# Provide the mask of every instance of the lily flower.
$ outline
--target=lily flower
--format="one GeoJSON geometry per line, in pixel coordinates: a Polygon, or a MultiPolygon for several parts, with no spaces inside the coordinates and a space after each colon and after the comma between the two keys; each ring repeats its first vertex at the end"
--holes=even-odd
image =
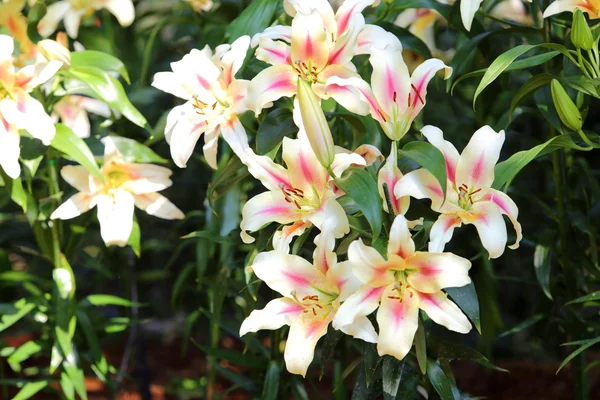
{"type": "Polygon", "coordinates": [[[185,1],[191,5],[194,10],[198,13],[204,12],[208,12],[213,6],[213,1],[211,0],[183,0],[185,1]]]}
{"type": "Polygon", "coordinates": [[[99,100],[76,95],[62,97],[59,102],[54,105],[52,116],[55,122],[62,121],[62,123],[72,129],[75,134],[82,138],[86,138],[90,137],[90,124],[88,112],[107,118],[111,117],[111,110],[105,103],[99,100]]]}
{"type": "Polygon", "coordinates": [[[250,41],[249,36],[241,36],[231,45],[225,44],[217,47],[214,54],[208,46],[201,51],[194,49],[181,60],[171,64],[172,72],[160,72],[155,75],[151,86],[185,100],[184,104],[176,107],[169,113],[165,133],[166,139],[170,146],[172,158],[177,166],[184,169],[200,136],[204,134],[204,154],[207,162],[212,168],[217,169],[217,151],[218,139],[221,134],[237,155],[248,146],[246,132],[237,116],[248,110],[244,103],[249,81],[236,79],[235,75],[243,64],[250,41]]]}
{"type": "Polygon", "coordinates": [[[383,202],[383,210],[393,215],[403,214],[404,215],[408,209],[410,204],[410,196],[397,197],[394,192],[395,184],[401,179],[403,175],[397,165],[397,147],[395,143],[392,143],[392,148],[390,154],[383,167],[379,170],[378,177],[378,190],[383,202]],[[385,183],[387,190],[387,197],[384,188],[385,183]],[[389,205],[391,205],[391,210],[389,205]]]}
{"type": "Polygon", "coordinates": [[[322,99],[334,98],[337,102],[352,112],[364,115],[368,113],[368,108],[360,99],[360,95],[353,88],[332,86],[326,90],[324,85],[332,77],[347,78],[359,76],[350,60],[356,55],[369,53],[373,44],[401,47],[399,40],[393,35],[378,27],[366,25],[361,13],[364,8],[373,4],[376,0],[346,0],[335,14],[330,4],[325,0],[300,1],[296,0],[286,0],[283,5],[286,11],[293,19],[291,26],[274,26],[253,37],[252,46],[259,45],[256,54],[257,58],[272,65],[259,73],[250,83],[248,99],[249,106],[258,116],[263,108],[272,106],[272,102],[282,97],[290,97],[296,95],[298,80],[308,82],[317,96],[322,99]]]}
{"type": "MultiPolygon", "coordinates": [[[[287,252],[292,238],[301,234],[309,227],[313,225],[323,231],[326,220],[333,221],[335,227],[330,231],[335,238],[339,238],[348,233],[350,228],[347,216],[343,208],[337,201],[338,194],[332,184],[330,175],[317,159],[305,133],[301,126],[297,139],[284,138],[282,157],[287,169],[276,163],[268,157],[256,155],[249,147],[240,158],[248,167],[249,172],[269,190],[250,199],[242,208],[241,237],[245,243],[251,243],[255,240],[247,232],[255,232],[273,221],[286,226],[274,236],[273,245],[276,250],[287,252]]],[[[365,159],[357,154],[338,151],[330,168],[338,176],[352,164],[366,166],[365,159]]]]}
{"type": "MultiPolygon", "coordinates": [[[[447,61],[451,60],[454,54],[454,49],[444,51],[437,47],[435,36],[435,26],[438,21],[445,22],[444,18],[434,10],[425,8],[419,9],[407,9],[400,13],[396,19],[395,24],[406,29],[424,42],[434,57],[447,61]]],[[[422,62],[422,58],[417,55],[412,57],[417,57],[421,60],[418,63],[422,62]]],[[[408,63],[410,70],[413,70],[411,63],[408,63]]],[[[407,58],[405,55],[405,62],[407,58]]],[[[412,63],[416,66],[416,63],[412,63]]]]}
{"type": "Polygon", "coordinates": [[[135,17],[135,10],[132,0],[62,0],[48,6],[46,15],[40,21],[37,28],[41,36],[46,37],[50,36],[57,28],[60,21],[63,20],[66,32],[72,38],[77,38],[82,18],[89,16],[102,9],[106,9],[116,17],[121,26],[126,27],[130,26],[133,22],[135,17]]]}
{"type": "Polygon", "coordinates": [[[421,131],[428,141],[442,152],[446,161],[447,183],[446,198],[437,180],[426,169],[418,169],[407,174],[399,180],[394,189],[396,196],[411,196],[418,199],[427,198],[432,200],[431,208],[441,214],[431,229],[429,251],[442,251],[451,238],[455,228],[464,224],[472,224],[476,227],[483,246],[488,252],[490,258],[496,258],[502,255],[507,242],[507,230],[502,216],[506,215],[512,223],[517,235],[516,242],[508,248],[517,249],[522,236],[521,226],[518,220],[518,208],[511,198],[503,192],[491,188],[494,178],[494,167],[498,160],[505,137],[504,131],[496,132],[489,126],[484,126],[474,133],[461,155],[451,143],[445,140],[441,129],[431,126],[425,126],[421,131]]]}
{"type": "Polygon", "coordinates": [[[18,70],[14,66],[12,59],[12,54],[14,50],[14,39],[5,35],[0,35],[0,143],[2,158],[0,162],[8,175],[14,179],[18,177],[21,171],[18,162],[20,151],[19,144],[20,140],[19,129],[25,129],[35,138],[41,140],[44,145],[48,146],[55,135],[55,129],[54,124],[41,103],[28,94],[34,89],[49,80],[62,66],[62,62],[54,61],[27,66],[18,70]]]}
{"type": "Polygon", "coordinates": [[[333,87],[352,87],[360,93],[363,101],[369,106],[372,117],[377,120],[388,137],[393,140],[400,140],[408,131],[413,121],[425,104],[428,84],[438,71],[444,70],[446,80],[451,74],[453,70],[438,59],[428,59],[417,67],[411,76],[402,56],[402,50],[391,48],[381,49],[373,46],[370,61],[373,68],[371,79],[372,89],[362,78],[355,78],[341,79],[335,76],[329,80],[326,86],[327,92],[333,87]]]}
{"type": "Polygon", "coordinates": [[[109,136],[104,141],[105,146],[104,161],[101,171],[104,183],[97,179],[84,166],[66,166],[61,169],[61,175],[68,183],[79,191],[56,209],[49,218],[66,220],[74,218],[97,206],[102,239],[107,246],[116,245],[122,247],[126,245],[131,234],[133,225],[134,207],[144,210],[149,214],[164,219],[184,219],[184,214],[165,197],[157,193],[171,186],[170,176],[172,172],[166,168],[150,164],[137,164],[125,162],[112,140],[109,136]]]}
{"type": "MultiPolygon", "coordinates": [[[[524,9],[521,0],[510,0],[503,3],[513,3],[503,5],[502,7],[496,6],[492,14],[493,16],[501,15],[505,18],[525,23],[523,17],[524,9]],[[521,3],[521,7],[520,7],[515,3],[521,3]],[[512,12],[516,14],[511,14],[512,12]]],[[[483,0],[461,0],[460,8],[462,21],[467,31],[470,31],[475,15],[479,8],[483,0]]],[[[533,0],[525,0],[530,2],[533,0]]],[[[559,1],[555,1],[554,5],[559,1]]],[[[572,2],[572,0],[568,0],[567,1],[572,2]]],[[[546,17],[545,13],[543,17],[546,17]]]]}
{"type": "Polygon", "coordinates": [[[543,19],[563,12],[574,12],[577,8],[583,12],[587,13],[590,19],[596,19],[600,18],[600,2],[597,0],[555,0],[546,8],[543,14],[543,19]]]}
{"type": "MultiPolygon", "coordinates": [[[[253,311],[243,322],[240,328],[240,336],[263,329],[275,330],[289,324],[290,329],[285,348],[284,357],[287,369],[291,373],[305,375],[314,355],[314,350],[319,339],[327,333],[328,326],[335,316],[341,302],[347,299],[360,285],[348,262],[338,263],[333,248],[334,244],[333,235],[323,232],[314,239],[317,245],[313,264],[298,256],[275,251],[264,252],[257,255],[251,267],[255,274],[271,288],[284,296],[271,301],[262,309],[253,311]]],[[[376,343],[377,335],[370,321],[364,316],[356,319],[350,324],[337,328],[343,332],[371,343],[376,343]]]]}
{"type": "Polygon", "coordinates": [[[36,46],[30,41],[27,32],[27,18],[21,13],[25,5],[25,0],[9,0],[4,2],[0,2],[0,26],[4,26],[10,32],[11,36],[19,42],[22,52],[28,53],[31,48],[36,46]]]}
{"type": "Polygon", "coordinates": [[[433,321],[455,332],[468,333],[472,327],[469,321],[456,304],[449,300],[442,289],[467,285],[471,282],[468,274],[471,264],[468,260],[450,253],[432,253],[415,251],[415,245],[411,237],[406,220],[402,215],[397,215],[391,227],[386,259],[375,249],[364,244],[361,239],[351,243],[348,250],[349,262],[356,277],[362,282],[362,286],[341,305],[333,320],[333,327],[338,329],[370,314],[378,308],[377,319],[379,330],[377,348],[379,356],[390,355],[402,360],[410,350],[418,324],[419,309],[423,310],[433,321]]]}

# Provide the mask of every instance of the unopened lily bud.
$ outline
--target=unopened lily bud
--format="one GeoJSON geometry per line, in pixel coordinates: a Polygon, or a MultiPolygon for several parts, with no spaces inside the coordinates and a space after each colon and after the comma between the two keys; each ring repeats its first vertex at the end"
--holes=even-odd
{"type": "Polygon", "coordinates": [[[572,42],[576,48],[579,48],[587,51],[592,49],[594,45],[594,41],[592,33],[590,28],[587,23],[586,19],[581,10],[577,9],[574,15],[572,27],[570,36],[572,42]]]}
{"type": "Polygon", "coordinates": [[[320,104],[319,100],[307,82],[302,79],[298,79],[298,89],[297,96],[303,124],[310,144],[317,158],[324,168],[329,168],[334,160],[335,152],[334,144],[331,132],[320,104]]]}
{"type": "Polygon", "coordinates": [[[581,130],[583,124],[581,115],[577,107],[568,95],[558,80],[554,79],[551,82],[551,91],[553,102],[561,121],[565,126],[574,131],[578,131],[581,130]]]}
{"type": "Polygon", "coordinates": [[[71,54],[69,50],[65,47],[57,42],[52,40],[47,39],[40,41],[37,45],[38,49],[47,61],[58,61],[62,62],[65,66],[69,66],[71,61],[71,54]]]}

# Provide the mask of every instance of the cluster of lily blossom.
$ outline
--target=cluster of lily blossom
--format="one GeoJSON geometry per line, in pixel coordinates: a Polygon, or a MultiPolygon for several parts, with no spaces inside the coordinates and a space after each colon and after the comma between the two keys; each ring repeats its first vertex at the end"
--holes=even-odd
{"type": "MultiPolygon", "coordinates": [[[[494,171],[506,135],[487,126],[476,131],[461,155],[437,127],[427,126],[420,132],[443,154],[446,164],[447,190],[424,168],[403,175],[398,167],[397,145],[426,103],[427,85],[439,71],[446,79],[453,71],[440,59],[426,60],[409,73],[398,38],[378,26],[366,24],[362,11],[377,4],[378,0],[346,0],[335,11],[326,0],[284,0],[284,9],[292,19],[291,26],[275,25],[252,37],[244,36],[214,49],[193,50],[171,66],[173,72],[160,72],[154,76],[153,86],[185,101],[169,113],[165,133],[175,165],[185,167],[199,138],[204,135],[204,154],[208,165],[217,169],[218,141],[221,136],[253,175],[266,189],[242,206],[241,237],[246,244],[255,241],[251,234],[274,222],[281,226],[272,238],[273,250],[256,255],[249,268],[272,289],[283,296],[252,312],[241,325],[240,334],[290,325],[284,356],[289,372],[305,375],[318,341],[327,331],[329,324],[347,334],[377,345],[378,352],[403,359],[410,350],[418,325],[419,309],[435,322],[455,332],[466,333],[472,329],[469,320],[442,290],[469,284],[470,261],[443,250],[461,224],[473,224],[490,258],[501,257],[507,244],[506,215],[516,230],[516,241],[509,248],[517,248],[522,236],[517,207],[507,194],[493,189],[494,171]],[[377,180],[384,210],[394,216],[385,256],[359,238],[349,245],[346,262],[337,260],[336,241],[351,232],[348,217],[338,200],[344,194],[335,181],[348,167],[367,167],[384,158],[376,147],[364,145],[352,151],[335,145],[320,102],[330,98],[354,114],[372,116],[392,142],[390,155],[379,170],[377,180]],[[258,115],[283,97],[293,98],[293,117],[299,131],[297,137],[282,139],[282,166],[267,156],[254,153],[239,117],[248,110],[258,115]],[[440,214],[431,230],[428,252],[416,250],[410,231],[418,222],[408,222],[404,216],[410,205],[410,198],[431,200],[431,208],[440,214]],[[289,252],[292,241],[311,227],[318,228],[312,262],[289,252]],[[235,78],[252,46],[256,58],[270,65],[250,81],[235,78]],[[364,81],[351,61],[356,55],[368,55],[372,70],[370,82],[364,81]],[[368,316],[376,310],[377,331],[368,316]]],[[[82,166],[66,166],[60,171],[64,180],[79,191],[53,212],[51,219],[71,219],[97,206],[102,238],[107,245],[126,245],[132,230],[134,207],[164,219],[182,219],[184,213],[158,192],[172,185],[169,169],[153,165],[128,163],[118,150],[117,142],[108,136],[100,179],[82,166]]],[[[54,122],[60,118],[82,137],[90,136],[86,110],[108,117],[111,110],[84,97],[65,97],[55,105],[51,117],[31,91],[56,76],[67,61],[48,61],[35,45],[26,61],[13,57],[14,43],[12,37],[0,35],[0,167],[13,179],[20,177],[19,154],[20,129],[49,146],[56,132],[54,122]]],[[[38,29],[48,37],[63,18],[68,35],[76,38],[81,17],[105,7],[125,26],[133,22],[134,11],[131,0],[62,0],[50,6],[38,29]]],[[[560,0],[549,6],[544,16],[579,8],[598,18],[595,2],[560,0]]],[[[461,15],[468,30],[481,0],[461,1],[461,15]]],[[[0,6],[20,13],[25,0],[9,0],[0,6]]],[[[204,11],[211,1],[187,0],[204,11]]],[[[13,23],[13,36],[25,34],[21,25],[13,23]]]]}

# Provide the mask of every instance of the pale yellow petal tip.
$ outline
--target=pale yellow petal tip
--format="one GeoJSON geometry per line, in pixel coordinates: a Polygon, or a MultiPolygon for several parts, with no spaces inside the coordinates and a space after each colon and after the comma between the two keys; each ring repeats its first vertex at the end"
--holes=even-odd
{"type": "Polygon", "coordinates": [[[242,229],[240,233],[240,236],[242,240],[245,244],[250,244],[254,242],[255,240],[255,238],[249,235],[246,231],[242,229]]]}
{"type": "Polygon", "coordinates": [[[451,67],[446,66],[444,69],[444,78],[445,80],[451,77],[451,76],[453,72],[453,68],[451,67]]]}

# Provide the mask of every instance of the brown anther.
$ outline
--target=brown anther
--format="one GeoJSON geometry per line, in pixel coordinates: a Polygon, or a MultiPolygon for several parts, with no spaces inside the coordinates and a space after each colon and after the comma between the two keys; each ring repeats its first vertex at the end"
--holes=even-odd
{"type": "Polygon", "coordinates": [[[413,292],[409,292],[410,298],[414,297],[413,296],[413,292]]]}
{"type": "Polygon", "coordinates": [[[478,189],[470,193],[472,194],[469,195],[473,195],[481,191],[483,189],[479,188],[481,189],[478,189]]]}
{"type": "Polygon", "coordinates": [[[395,299],[399,300],[402,298],[395,296],[388,296],[389,299],[395,299]]]}
{"type": "Polygon", "coordinates": [[[425,103],[423,99],[421,98],[420,94],[414,85],[414,84],[411,83],[411,87],[414,89],[416,94],[417,94],[418,98],[424,106],[425,103]]]}
{"type": "Polygon", "coordinates": [[[387,121],[384,115],[380,109],[377,109],[377,110],[381,117],[384,121],[384,122],[388,122],[387,121]]]}
{"type": "Polygon", "coordinates": [[[319,298],[318,295],[313,295],[312,297],[311,295],[311,300],[318,301],[319,298]]]}
{"type": "Polygon", "coordinates": [[[295,199],[294,202],[295,206],[299,209],[301,209],[301,207],[295,199]]]}
{"type": "Polygon", "coordinates": [[[411,105],[411,95],[409,92],[408,99],[408,107],[412,106],[411,105]]]}
{"type": "Polygon", "coordinates": [[[302,62],[301,65],[306,69],[308,69],[308,67],[306,63],[304,62],[302,62]]]}
{"type": "Polygon", "coordinates": [[[469,200],[472,206],[473,202],[473,201],[471,197],[469,195],[469,200]]]}
{"type": "Polygon", "coordinates": [[[308,313],[308,310],[303,310],[303,313],[308,313]]]}
{"type": "Polygon", "coordinates": [[[396,102],[397,100],[397,93],[398,92],[394,91],[393,96],[393,101],[396,102]]]}
{"type": "Polygon", "coordinates": [[[297,193],[304,194],[304,191],[300,189],[294,189],[297,193]]]}
{"type": "Polygon", "coordinates": [[[212,109],[215,110],[217,103],[216,101],[212,106],[212,109]]]}
{"type": "Polygon", "coordinates": [[[304,301],[310,298],[310,296],[306,296],[301,300],[304,301]]]}
{"type": "Polygon", "coordinates": [[[402,287],[403,285],[403,283],[401,282],[399,282],[399,286],[402,287]]]}
{"type": "Polygon", "coordinates": [[[313,315],[315,315],[316,317],[317,314],[314,308],[312,308],[313,315]]]}
{"type": "Polygon", "coordinates": [[[333,32],[331,32],[331,38],[332,42],[335,42],[335,36],[333,32]]]}
{"type": "Polygon", "coordinates": [[[409,284],[405,287],[408,289],[412,286],[409,284]]]}
{"type": "Polygon", "coordinates": [[[315,304],[315,306],[321,309],[323,309],[323,307],[321,305],[317,304],[315,304]]]}

